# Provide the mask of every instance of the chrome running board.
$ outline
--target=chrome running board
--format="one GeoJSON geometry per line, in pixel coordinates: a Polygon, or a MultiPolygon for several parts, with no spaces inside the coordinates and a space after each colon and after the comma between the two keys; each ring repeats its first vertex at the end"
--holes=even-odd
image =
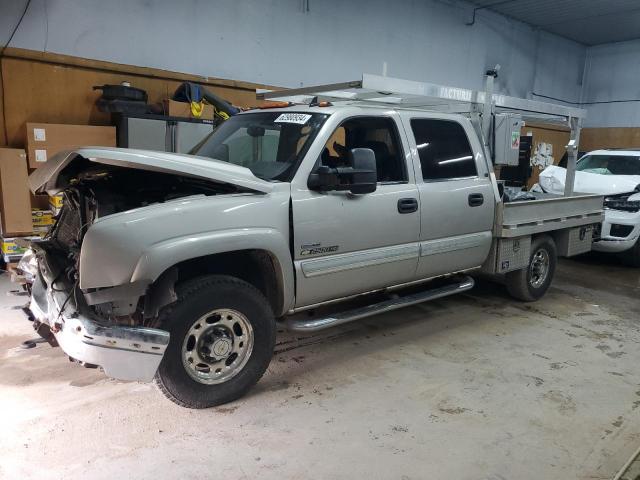
{"type": "Polygon", "coordinates": [[[447,285],[438,287],[428,290],[392,298],[367,306],[341,312],[326,317],[298,319],[290,319],[286,321],[286,328],[291,331],[300,332],[314,332],[346,323],[370,316],[391,311],[412,305],[436,299],[470,290],[475,284],[474,280],[468,276],[464,276],[457,282],[447,285]]]}

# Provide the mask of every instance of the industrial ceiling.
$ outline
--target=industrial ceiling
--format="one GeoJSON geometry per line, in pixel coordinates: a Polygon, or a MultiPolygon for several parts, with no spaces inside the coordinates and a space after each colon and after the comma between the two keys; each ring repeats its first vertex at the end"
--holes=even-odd
{"type": "Polygon", "coordinates": [[[636,39],[640,38],[640,0],[470,0],[476,7],[475,16],[485,9],[493,11],[526,23],[545,31],[553,33],[589,46],[607,43],[636,39]]]}

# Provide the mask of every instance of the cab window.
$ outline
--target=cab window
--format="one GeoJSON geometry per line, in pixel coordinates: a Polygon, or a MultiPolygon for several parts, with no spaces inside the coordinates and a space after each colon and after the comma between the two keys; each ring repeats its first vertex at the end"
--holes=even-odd
{"type": "Polygon", "coordinates": [[[338,127],[327,142],[321,156],[320,164],[334,168],[347,165],[347,153],[354,148],[370,148],[374,153],[376,158],[377,178],[379,183],[400,182],[407,182],[407,176],[404,158],[398,135],[397,128],[393,119],[386,117],[356,117],[347,120],[338,127]]]}

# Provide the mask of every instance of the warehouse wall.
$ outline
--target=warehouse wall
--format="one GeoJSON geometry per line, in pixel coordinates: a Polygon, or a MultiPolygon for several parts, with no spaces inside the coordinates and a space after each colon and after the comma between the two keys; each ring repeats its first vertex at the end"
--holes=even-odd
{"type": "Polygon", "coordinates": [[[98,110],[96,103],[102,92],[93,89],[94,85],[117,84],[126,81],[148,93],[148,102],[160,111],[164,108],[163,100],[169,98],[183,81],[197,82],[216,94],[239,106],[248,107],[260,104],[255,95],[256,88],[269,88],[265,85],[191,75],[150,68],[119,64],[70,56],[9,47],[0,61],[2,84],[0,104],[0,145],[7,144],[13,147],[25,147],[26,122],[107,125],[111,123],[110,114],[98,110]]]}
{"type": "MultiPolygon", "coordinates": [[[[353,0],[308,0],[309,11],[305,11],[305,0],[186,0],[182,2],[137,0],[33,0],[28,12],[10,46],[203,75],[291,87],[357,78],[362,72],[382,73],[386,63],[387,75],[481,89],[484,69],[497,63],[503,65],[497,88],[507,94],[526,97],[534,93],[579,102],[585,48],[573,42],[535,30],[526,25],[483,10],[479,11],[475,25],[465,26],[471,19],[473,7],[468,3],[455,0],[353,0]]],[[[20,13],[25,1],[0,2],[0,35],[4,35],[20,13]]]]}
{"type": "Polygon", "coordinates": [[[597,127],[640,127],[640,40],[635,40],[590,47],[587,51],[587,58],[585,70],[585,81],[583,93],[583,101],[590,112],[585,125],[597,127]],[[619,101],[621,100],[635,100],[633,101],[619,101]]]}

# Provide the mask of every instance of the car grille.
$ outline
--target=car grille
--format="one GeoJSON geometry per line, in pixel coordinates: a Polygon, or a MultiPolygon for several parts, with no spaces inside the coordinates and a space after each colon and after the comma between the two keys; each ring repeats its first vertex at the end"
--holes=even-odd
{"type": "Polygon", "coordinates": [[[609,208],[615,210],[632,212],[636,212],[640,211],[640,201],[629,201],[628,199],[632,194],[631,192],[626,194],[615,195],[604,198],[604,207],[609,208]]]}

